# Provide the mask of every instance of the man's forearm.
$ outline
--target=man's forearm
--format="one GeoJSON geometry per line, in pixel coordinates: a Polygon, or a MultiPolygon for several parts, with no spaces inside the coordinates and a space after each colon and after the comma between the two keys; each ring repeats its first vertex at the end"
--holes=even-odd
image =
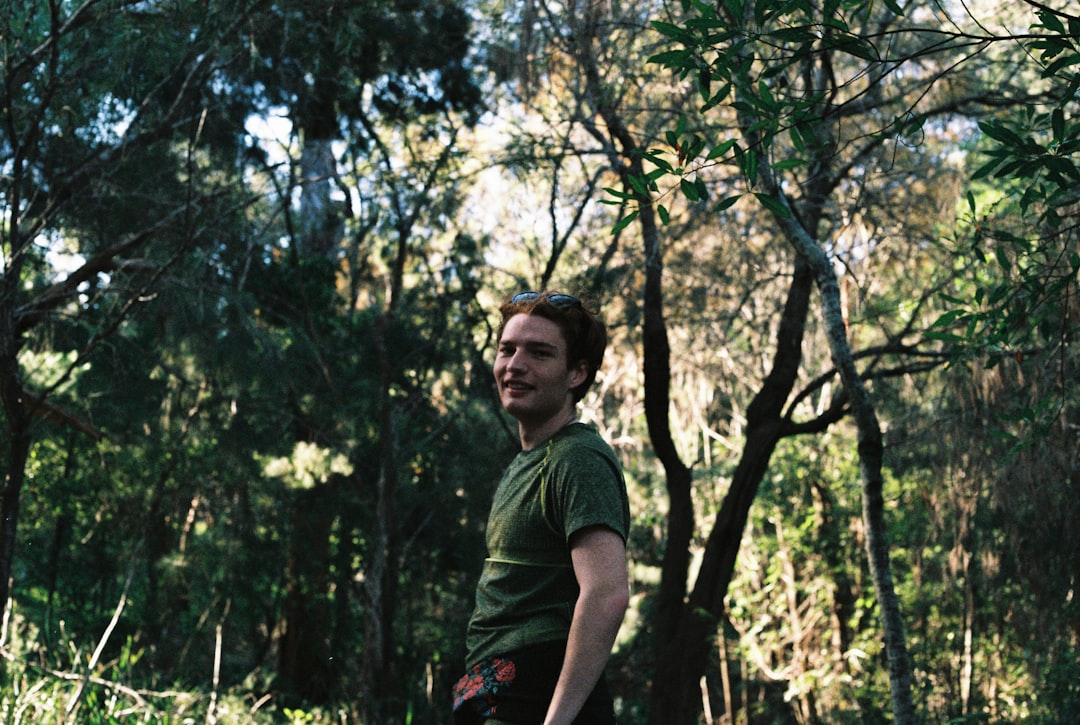
{"type": "Polygon", "coordinates": [[[625,589],[621,591],[597,592],[589,595],[583,592],[576,604],[561,672],[544,723],[548,725],[571,725],[603,673],[627,606],[627,593],[625,589]]]}

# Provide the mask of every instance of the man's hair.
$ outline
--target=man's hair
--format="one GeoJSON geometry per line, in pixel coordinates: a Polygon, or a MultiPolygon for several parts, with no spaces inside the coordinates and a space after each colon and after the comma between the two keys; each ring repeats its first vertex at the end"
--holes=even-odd
{"type": "Polygon", "coordinates": [[[505,326],[512,317],[519,314],[535,315],[552,321],[559,327],[567,344],[567,364],[568,370],[582,360],[586,362],[587,374],[585,380],[572,390],[575,403],[582,399],[594,381],[603,358],[607,343],[606,327],[597,314],[576,297],[553,291],[544,291],[539,293],[519,294],[510,298],[500,306],[501,321],[498,330],[498,339],[501,340],[505,326]]]}

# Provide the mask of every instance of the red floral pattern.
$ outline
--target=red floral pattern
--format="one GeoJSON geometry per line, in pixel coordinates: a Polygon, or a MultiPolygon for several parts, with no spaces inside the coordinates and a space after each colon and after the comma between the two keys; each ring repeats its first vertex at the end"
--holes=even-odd
{"type": "Polygon", "coordinates": [[[491,717],[496,715],[497,705],[496,694],[512,684],[516,676],[516,666],[513,660],[502,657],[494,657],[476,664],[455,685],[453,690],[454,698],[453,710],[457,711],[466,705],[482,717],[491,717]]]}

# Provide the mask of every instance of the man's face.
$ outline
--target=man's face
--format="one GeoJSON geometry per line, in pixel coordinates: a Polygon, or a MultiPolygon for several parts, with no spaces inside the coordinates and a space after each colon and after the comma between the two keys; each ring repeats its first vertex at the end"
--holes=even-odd
{"type": "Polygon", "coordinates": [[[573,407],[572,389],[584,381],[586,373],[584,360],[569,370],[567,364],[567,344],[558,325],[550,320],[536,315],[518,314],[507,320],[500,340],[494,365],[494,374],[501,402],[504,408],[523,424],[540,425],[573,407]]]}

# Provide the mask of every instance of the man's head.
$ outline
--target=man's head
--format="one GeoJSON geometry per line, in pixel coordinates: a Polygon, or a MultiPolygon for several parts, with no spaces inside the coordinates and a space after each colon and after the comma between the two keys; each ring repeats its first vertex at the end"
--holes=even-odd
{"type": "Polygon", "coordinates": [[[501,341],[507,322],[513,317],[519,314],[535,315],[549,320],[558,326],[567,345],[567,369],[571,368],[584,361],[587,371],[586,379],[573,390],[574,402],[580,401],[592,384],[602,361],[607,342],[607,333],[604,325],[595,312],[591,311],[576,296],[555,292],[530,292],[517,293],[500,306],[501,321],[497,335],[501,341]]]}

